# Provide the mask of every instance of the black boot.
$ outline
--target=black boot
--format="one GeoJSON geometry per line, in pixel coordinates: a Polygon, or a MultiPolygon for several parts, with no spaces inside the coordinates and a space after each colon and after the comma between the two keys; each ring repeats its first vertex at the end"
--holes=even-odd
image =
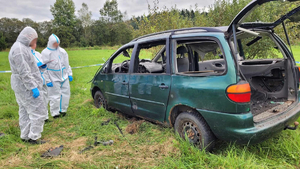
{"type": "Polygon", "coordinates": [[[60,114],[58,115],[53,116],[54,120],[55,119],[60,117],[60,114]]]}
{"type": "Polygon", "coordinates": [[[31,140],[33,139],[26,140],[22,139],[23,142],[26,142],[34,145],[39,144],[43,144],[47,142],[48,141],[42,140],[31,140]]]}
{"type": "Polygon", "coordinates": [[[61,117],[64,117],[66,114],[66,112],[60,112],[61,117]]]}
{"type": "Polygon", "coordinates": [[[53,122],[48,119],[47,120],[46,118],[45,123],[53,122]]]}

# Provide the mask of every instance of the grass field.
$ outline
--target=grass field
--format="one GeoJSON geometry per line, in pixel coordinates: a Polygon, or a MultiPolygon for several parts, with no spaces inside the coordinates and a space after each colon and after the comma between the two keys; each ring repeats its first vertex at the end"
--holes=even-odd
{"type": "MultiPolygon", "coordinates": [[[[70,106],[66,117],[53,120],[51,117],[52,122],[45,124],[42,138],[50,141],[42,145],[30,145],[21,141],[19,137],[20,133],[18,123],[18,106],[15,100],[14,92],[10,88],[10,73],[0,73],[0,131],[7,135],[0,138],[0,168],[117,168],[226,168],[300,168],[300,131],[284,131],[272,138],[259,144],[253,145],[238,145],[233,143],[219,142],[213,153],[208,153],[198,150],[176,136],[171,128],[167,128],[145,121],[132,118],[128,119],[118,113],[112,113],[102,109],[96,109],[93,105],[93,101],[90,94],[90,83],[88,83],[92,78],[98,67],[89,67],[80,69],[74,69],[73,74],[74,80],[71,84],[71,94],[70,106]],[[40,155],[51,147],[57,147],[64,144],[64,149],[59,157],[49,159],[41,158],[40,155]],[[92,145],[95,136],[98,136],[98,140],[113,140],[114,144],[110,146],[98,146],[81,154],[78,152],[86,147],[92,145]],[[124,134],[124,138],[119,132],[113,121],[117,121],[124,134]],[[108,125],[102,125],[100,124],[108,119],[112,119],[108,125]],[[130,130],[134,131],[134,134],[128,134],[130,130]]],[[[115,50],[74,50],[69,52],[70,64],[72,67],[89,65],[103,63],[115,50]]],[[[0,52],[0,71],[9,70],[8,56],[8,52],[0,52]]],[[[300,45],[293,48],[296,61],[300,61],[300,45]]]]}

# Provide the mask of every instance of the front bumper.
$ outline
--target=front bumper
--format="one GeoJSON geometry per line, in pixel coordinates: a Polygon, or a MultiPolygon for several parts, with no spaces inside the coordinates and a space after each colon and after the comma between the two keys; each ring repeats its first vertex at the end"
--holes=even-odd
{"type": "Polygon", "coordinates": [[[253,117],[251,112],[243,114],[232,114],[216,112],[206,111],[198,109],[200,113],[204,118],[210,127],[212,131],[218,139],[228,141],[234,141],[241,144],[247,144],[252,143],[250,144],[258,143],[267,139],[284,130],[287,125],[291,124],[297,120],[300,115],[300,104],[298,103],[290,106],[286,111],[271,118],[262,122],[254,124],[253,117]]]}

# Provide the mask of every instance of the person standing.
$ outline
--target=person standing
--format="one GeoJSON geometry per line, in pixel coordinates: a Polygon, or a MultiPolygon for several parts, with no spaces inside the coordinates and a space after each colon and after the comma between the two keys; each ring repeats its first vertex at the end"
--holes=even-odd
{"type": "Polygon", "coordinates": [[[52,34],[49,38],[47,46],[42,52],[42,56],[45,63],[49,63],[47,65],[47,69],[51,83],[52,83],[53,87],[48,87],[48,97],[50,104],[50,113],[53,118],[57,118],[66,115],[69,104],[70,96],[70,86],[69,81],[73,80],[71,67],[70,66],[67,52],[59,46],[60,42],[59,38],[56,35],[52,34]]]}
{"type": "Polygon", "coordinates": [[[38,36],[36,31],[30,27],[25,27],[18,36],[16,41],[11,48],[8,56],[11,70],[12,73],[11,78],[11,86],[15,94],[16,100],[19,106],[19,124],[21,132],[20,136],[22,140],[28,142],[32,144],[42,144],[46,142],[43,140],[37,140],[41,138],[41,134],[43,130],[44,122],[46,120],[47,112],[46,107],[43,101],[43,94],[39,92],[41,91],[43,82],[40,74],[38,66],[35,61],[30,51],[30,47],[36,45],[37,40],[38,36]]]}
{"type": "Polygon", "coordinates": [[[34,57],[37,64],[39,68],[40,73],[43,81],[43,85],[41,93],[42,91],[43,95],[43,100],[46,107],[47,112],[47,116],[45,122],[49,122],[48,117],[48,91],[47,87],[53,87],[53,86],[49,78],[49,77],[48,73],[46,69],[47,65],[45,64],[43,64],[42,56],[39,52],[35,51],[36,47],[36,45],[32,46],[31,47],[31,52],[34,57]]]}

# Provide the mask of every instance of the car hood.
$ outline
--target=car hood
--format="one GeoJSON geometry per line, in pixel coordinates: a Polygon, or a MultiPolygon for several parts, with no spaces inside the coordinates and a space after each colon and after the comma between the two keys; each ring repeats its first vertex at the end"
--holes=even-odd
{"type": "Polygon", "coordinates": [[[236,29],[238,26],[245,28],[257,28],[268,29],[272,29],[283,22],[285,20],[289,18],[300,10],[300,6],[297,7],[285,15],[284,15],[279,19],[276,21],[272,23],[259,22],[243,23],[244,19],[255,9],[261,5],[268,2],[275,1],[277,0],[253,0],[238,13],[232,21],[228,27],[227,31],[230,35],[233,31],[232,29],[234,24],[236,29]]]}

